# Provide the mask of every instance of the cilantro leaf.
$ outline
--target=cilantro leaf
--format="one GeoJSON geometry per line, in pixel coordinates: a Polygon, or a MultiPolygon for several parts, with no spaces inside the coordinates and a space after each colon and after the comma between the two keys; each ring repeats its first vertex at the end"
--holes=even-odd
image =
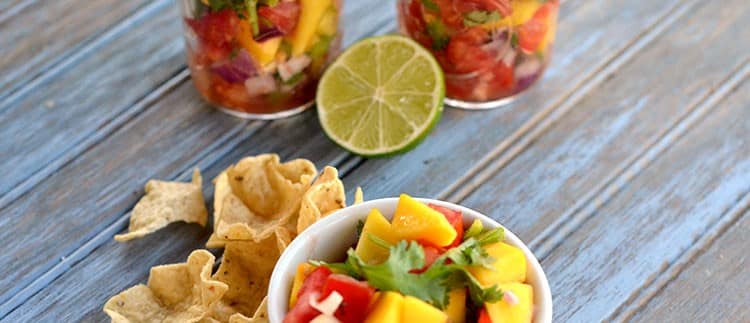
{"type": "Polygon", "coordinates": [[[498,21],[502,18],[498,11],[474,10],[464,14],[464,25],[469,27],[474,26],[485,24],[498,21]]]}
{"type": "Polygon", "coordinates": [[[433,49],[437,50],[441,50],[447,46],[450,40],[450,36],[445,25],[439,20],[435,20],[427,23],[426,28],[427,33],[432,40],[432,45],[433,49]]]}
{"type": "Polygon", "coordinates": [[[475,236],[481,234],[484,229],[483,224],[480,219],[475,219],[470,226],[465,232],[463,237],[464,241],[469,239],[470,238],[475,236]]]}
{"type": "Polygon", "coordinates": [[[440,12],[440,9],[438,5],[432,0],[422,0],[421,2],[424,8],[431,10],[438,13],[440,12]]]}

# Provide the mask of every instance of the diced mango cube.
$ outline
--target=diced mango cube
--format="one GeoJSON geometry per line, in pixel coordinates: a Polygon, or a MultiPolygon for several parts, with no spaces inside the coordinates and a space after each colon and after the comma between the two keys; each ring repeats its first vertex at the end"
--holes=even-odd
{"type": "Polygon", "coordinates": [[[451,323],[464,323],[466,314],[466,298],[467,294],[465,288],[453,289],[449,294],[449,302],[444,312],[446,313],[451,323]]]}
{"type": "Polygon", "coordinates": [[[372,309],[365,319],[364,323],[383,323],[390,322],[397,323],[401,322],[402,311],[403,309],[404,297],[400,294],[396,292],[382,292],[377,298],[377,300],[372,309]]]}
{"type": "Polygon", "coordinates": [[[289,303],[289,308],[292,308],[296,303],[299,291],[304,281],[310,273],[316,269],[316,267],[308,263],[301,263],[297,268],[295,276],[293,282],[289,303]]]}
{"type": "Polygon", "coordinates": [[[292,46],[292,56],[297,56],[302,54],[307,50],[311,43],[312,38],[315,33],[322,18],[327,9],[332,6],[332,0],[300,0],[301,9],[299,19],[297,25],[294,30],[289,36],[289,40],[292,46]]]}
{"type": "Polygon", "coordinates": [[[494,271],[483,267],[475,267],[468,269],[477,279],[483,286],[489,286],[500,283],[519,282],[524,282],[526,279],[527,263],[523,250],[502,242],[484,246],[489,255],[496,260],[492,265],[494,271]]]}
{"type": "Polygon", "coordinates": [[[507,284],[501,284],[500,287],[503,291],[513,293],[518,303],[511,304],[504,300],[499,301],[495,303],[484,304],[490,318],[493,323],[528,323],[532,321],[533,315],[533,305],[534,295],[532,286],[520,283],[511,283],[507,284]]]}
{"type": "Polygon", "coordinates": [[[394,245],[399,239],[394,234],[392,230],[391,225],[388,221],[377,209],[372,209],[366,220],[359,240],[355,249],[355,253],[364,261],[369,264],[377,264],[381,263],[387,259],[389,255],[389,250],[375,243],[369,236],[372,235],[394,245]]]}
{"type": "Polygon", "coordinates": [[[392,227],[399,239],[422,241],[441,247],[448,245],[453,242],[457,235],[456,231],[441,213],[418,201],[405,194],[402,194],[397,205],[392,222],[392,227]]]}
{"type": "Polygon", "coordinates": [[[321,19],[317,28],[317,33],[321,35],[328,36],[332,36],[336,34],[338,26],[338,11],[334,7],[330,7],[326,11],[321,19]]]}
{"type": "Polygon", "coordinates": [[[237,39],[241,46],[248,51],[248,52],[260,65],[265,65],[273,61],[282,41],[282,37],[277,37],[266,40],[262,42],[258,42],[253,39],[251,27],[247,21],[241,20],[239,24],[239,33],[237,39]]]}
{"type": "MultiPolygon", "coordinates": [[[[405,296],[403,302],[403,308],[400,322],[406,323],[417,322],[426,322],[435,323],[448,322],[448,318],[447,314],[435,307],[417,298],[410,296],[405,296]]],[[[396,322],[394,321],[380,321],[383,322],[396,322]]]]}

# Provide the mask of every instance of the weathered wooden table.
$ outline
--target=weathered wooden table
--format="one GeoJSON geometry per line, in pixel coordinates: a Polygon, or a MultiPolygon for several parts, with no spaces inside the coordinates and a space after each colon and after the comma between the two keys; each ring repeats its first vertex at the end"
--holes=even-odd
{"type": "MultiPolygon", "coordinates": [[[[151,178],[188,180],[191,167],[199,166],[208,179],[243,156],[276,151],[285,159],[303,156],[319,165],[338,165],[348,187],[362,186],[368,199],[404,193],[453,201],[487,213],[529,242],[548,274],[553,289],[556,322],[634,321],[653,322],[750,322],[750,64],[750,6],[746,0],[563,1],[553,63],[542,82],[508,108],[479,112],[448,109],[433,134],[413,152],[387,159],[365,160],[344,152],[325,138],[312,111],[293,118],[271,122],[240,120],[218,112],[202,101],[189,81],[175,1],[2,0],[0,8],[0,180],[0,243],[5,249],[0,261],[0,318],[5,322],[106,321],[102,306],[108,297],[147,278],[150,266],[183,261],[192,249],[201,248],[210,232],[194,225],[173,225],[159,233],[128,243],[116,243],[111,237],[127,227],[129,210],[141,195],[144,182],[151,178]]],[[[394,2],[346,0],[346,44],[368,35],[393,32],[396,27],[394,2]]]]}

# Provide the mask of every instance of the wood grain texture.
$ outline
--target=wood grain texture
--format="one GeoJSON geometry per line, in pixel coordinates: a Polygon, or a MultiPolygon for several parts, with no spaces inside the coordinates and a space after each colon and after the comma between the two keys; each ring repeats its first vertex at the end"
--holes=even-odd
{"type": "Polygon", "coordinates": [[[742,86],[733,90],[731,96],[710,109],[704,120],[683,137],[652,164],[623,186],[621,191],[610,200],[599,201],[601,206],[591,210],[592,216],[545,259],[541,263],[548,274],[556,301],[555,321],[564,322],[596,321],[605,320],[619,307],[660,275],[666,267],[694,245],[695,241],[726,214],[744,196],[750,192],[750,111],[750,83],[746,81],[750,70],[746,68],[743,73],[746,80],[742,86]]]}
{"type": "MultiPolygon", "coordinates": [[[[347,155],[324,137],[311,111],[298,117],[274,122],[263,126],[262,136],[222,146],[222,142],[232,142],[231,137],[242,136],[251,137],[244,128],[244,122],[221,115],[201,103],[190,83],[183,83],[178,88],[114,134],[91,150],[86,152],[30,193],[7,208],[20,210],[9,214],[7,222],[18,220],[35,222],[23,228],[30,230],[48,219],[35,218],[34,214],[47,213],[52,207],[45,203],[33,205],[31,201],[47,195],[71,194],[68,188],[58,184],[70,178],[76,178],[87,172],[92,173],[96,167],[105,163],[114,167],[126,167],[126,171],[110,179],[116,183],[104,183],[106,176],[113,174],[95,174],[86,181],[89,185],[101,184],[113,189],[103,196],[94,189],[84,188],[74,194],[75,201],[63,201],[67,196],[59,200],[55,208],[61,210],[77,209],[70,213],[60,212],[59,217],[77,217],[81,209],[100,213],[83,216],[98,224],[92,227],[83,225],[87,220],[81,219],[51,234],[67,237],[66,241],[58,242],[51,252],[58,255],[28,265],[30,273],[23,273],[11,280],[16,284],[1,297],[7,298],[16,295],[9,302],[0,306],[0,310],[14,308],[58,276],[63,274],[69,267],[97,247],[97,242],[86,242],[92,235],[99,244],[106,243],[117,230],[125,227],[126,222],[121,214],[135,202],[146,178],[159,174],[174,174],[175,170],[188,168],[196,161],[187,157],[209,155],[204,158],[223,159],[227,165],[249,152],[241,147],[251,148],[254,153],[275,152],[295,156],[332,156],[320,159],[322,163],[343,161],[347,155]],[[149,147],[159,139],[145,141],[132,135],[152,128],[159,128],[162,133],[160,139],[171,142],[172,146],[149,147]],[[143,150],[124,157],[118,146],[127,146],[130,141],[143,150]],[[175,107],[190,110],[172,117],[175,107]],[[129,164],[136,157],[144,163],[136,166],[129,164]],[[107,228],[111,231],[109,236],[100,236],[107,228]],[[94,208],[95,202],[107,206],[102,208],[94,208]],[[68,230],[79,230],[72,236],[68,230]],[[73,259],[57,259],[74,255],[73,259]],[[76,201],[91,201],[82,205],[76,201]],[[135,193],[123,195],[122,191],[135,193]],[[200,136],[199,142],[191,142],[200,136]],[[132,172],[143,172],[137,174],[134,178],[132,172]],[[165,121],[161,119],[179,119],[165,121]]],[[[41,247],[40,242],[33,246],[19,246],[19,258],[33,248],[41,247]]],[[[356,16],[344,17],[346,24],[357,25],[356,16]]],[[[181,246],[182,250],[192,250],[196,244],[181,246]]],[[[364,36],[350,33],[352,40],[364,36]]],[[[367,28],[359,28],[360,32],[366,32],[367,28]]],[[[28,243],[33,243],[34,239],[29,238],[28,243]]],[[[385,20],[388,15],[379,15],[385,20]]],[[[146,270],[151,264],[144,264],[146,270]]],[[[45,230],[39,226],[36,230],[45,230]]]]}
{"type": "MultiPolygon", "coordinates": [[[[61,277],[5,318],[9,322],[61,320],[66,322],[81,321],[101,322],[107,319],[101,309],[104,303],[109,297],[130,286],[147,281],[149,267],[156,265],[183,261],[193,249],[203,248],[210,231],[201,229],[196,225],[174,224],[157,233],[128,243],[118,243],[111,239],[114,232],[107,233],[105,243],[82,261],[74,265],[61,277]],[[68,311],[64,309],[74,307],[82,311],[68,311]]],[[[324,165],[340,163],[343,152],[336,149],[331,149],[333,144],[323,138],[316,120],[311,117],[311,111],[301,116],[274,122],[265,126],[252,136],[227,149],[228,153],[204,170],[204,178],[206,183],[224,169],[244,156],[260,154],[273,151],[280,154],[283,160],[302,157],[310,159],[321,169],[324,165]],[[279,139],[285,140],[293,144],[279,145],[279,139]],[[313,133],[318,134],[311,138],[307,138],[313,133]],[[305,139],[311,139],[308,144],[305,139]]],[[[204,191],[208,202],[212,200],[213,186],[207,184],[204,191]]],[[[127,223],[122,223],[118,231],[124,228],[127,223]]],[[[184,174],[183,179],[187,180],[189,174],[184,174]]]]}
{"type": "MultiPolygon", "coordinates": [[[[90,1],[81,0],[67,1],[41,1],[25,0],[9,6],[7,10],[11,11],[5,19],[0,19],[0,28],[4,35],[0,39],[0,98],[3,98],[11,92],[17,90],[32,79],[47,71],[85,47],[84,43],[95,42],[103,43],[111,40],[106,37],[96,40],[109,28],[127,17],[140,7],[154,2],[141,0],[133,1],[120,1],[112,0],[90,1]]],[[[170,1],[157,1],[159,6],[172,5],[170,1]]],[[[98,50],[94,49],[87,54],[94,54],[98,50]]],[[[6,11],[0,5],[0,12],[6,11]]]]}
{"type": "Polygon", "coordinates": [[[728,231],[710,246],[700,257],[696,259],[665,288],[637,315],[631,319],[637,322],[686,322],[690,321],[715,322],[750,322],[750,307],[747,303],[750,297],[750,258],[745,247],[750,246],[750,213],[746,213],[738,222],[732,224],[728,231]]]}
{"type": "Polygon", "coordinates": [[[534,141],[533,145],[510,162],[463,201],[465,205],[489,212],[531,245],[543,258],[545,251],[537,247],[584,205],[599,197],[599,193],[635,158],[645,153],[650,147],[688,113],[715,88],[725,80],[731,68],[743,62],[748,57],[740,46],[713,52],[707,57],[703,52],[691,50],[697,45],[718,46],[738,37],[750,37],[745,19],[750,18],[750,12],[727,9],[721,10],[704,4],[676,23],[635,58],[580,102],[545,133],[534,141]],[[703,25],[702,19],[722,20],[724,24],[721,29],[716,28],[698,34],[694,31],[703,25]],[[646,78],[640,77],[650,73],[660,77],[646,78]],[[688,69],[675,68],[679,66],[692,66],[688,69]]]}
{"type": "Polygon", "coordinates": [[[0,209],[100,140],[147,107],[145,104],[138,104],[148,93],[169,80],[183,68],[184,58],[179,20],[175,19],[176,11],[166,9],[152,19],[148,19],[97,51],[95,55],[59,75],[53,81],[41,85],[20,101],[13,103],[13,107],[0,113],[0,137],[13,139],[0,141],[0,168],[15,170],[0,174],[0,209]]]}
{"type": "MultiPolygon", "coordinates": [[[[518,140],[516,134],[528,131],[530,122],[538,122],[554,111],[564,99],[575,93],[593,77],[615,59],[655,23],[675,8],[681,1],[647,2],[634,5],[632,1],[580,1],[570,0],[561,7],[561,18],[552,63],[542,80],[508,107],[494,110],[475,112],[447,108],[435,130],[421,145],[407,154],[386,159],[368,161],[346,180],[370,189],[368,198],[392,196],[402,192],[409,192],[413,195],[446,198],[440,194],[458,180],[475,164],[490,153],[499,145],[506,145],[518,140]]],[[[584,93],[591,88],[582,88],[584,93]]]]}

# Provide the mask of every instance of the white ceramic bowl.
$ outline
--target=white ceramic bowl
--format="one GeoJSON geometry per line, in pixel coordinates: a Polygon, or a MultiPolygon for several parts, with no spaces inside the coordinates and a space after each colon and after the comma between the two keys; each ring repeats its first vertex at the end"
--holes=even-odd
{"type": "MultiPolygon", "coordinates": [[[[268,300],[269,319],[271,323],[281,323],[288,309],[288,303],[291,287],[298,264],[312,260],[341,261],[347,251],[356,241],[356,227],[359,220],[364,220],[372,208],[376,208],[390,220],[394,212],[399,198],[386,198],[366,202],[340,210],[309,227],[290,244],[281,256],[274,269],[270,282],[268,300]]],[[[535,306],[534,323],[550,323],[552,319],[552,301],[550,288],[546,276],[537,260],[524,243],[516,235],[505,229],[505,242],[517,247],[525,253],[527,261],[527,282],[534,287],[535,306]]],[[[461,211],[466,225],[477,219],[481,220],[486,228],[493,228],[502,226],[490,218],[473,210],[451,203],[428,199],[417,199],[425,203],[430,203],[461,211]]]]}

